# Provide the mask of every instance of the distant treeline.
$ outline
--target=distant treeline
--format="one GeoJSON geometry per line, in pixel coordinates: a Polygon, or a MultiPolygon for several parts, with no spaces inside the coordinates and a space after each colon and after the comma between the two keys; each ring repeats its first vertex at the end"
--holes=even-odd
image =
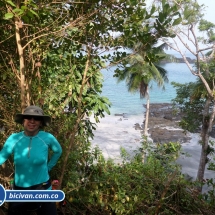
{"type": "MultiPolygon", "coordinates": [[[[185,63],[184,59],[182,58],[172,57],[168,59],[161,60],[161,63],[173,63],[171,62],[180,63],[185,63]]],[[[187,61],[192,64],[196,62],[196,60],[194,59],[189,58],[191,57],[186,57],[187,61]]]]}

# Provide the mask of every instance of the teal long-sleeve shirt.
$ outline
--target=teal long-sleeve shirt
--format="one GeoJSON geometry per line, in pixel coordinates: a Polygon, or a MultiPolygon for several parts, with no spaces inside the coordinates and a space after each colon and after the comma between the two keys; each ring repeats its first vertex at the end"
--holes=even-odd
{"type": "Polygon", "coordinates": [[[14,157],[15,173],[15,184],[20,187],[28,187],[45,182],[49,179],[49,171],[54,167],[62,153],[62,149],[59,143],[55,137],[51,134],[43,131],[39,131],[37,135],[31,137],[24,134],[24,132],[15,133],[9,136],[0,152],[0,166],[8,159],[12,153],[14,157]],[[49,160],[48,155],[49,149],[53,152],[49,160]]]}

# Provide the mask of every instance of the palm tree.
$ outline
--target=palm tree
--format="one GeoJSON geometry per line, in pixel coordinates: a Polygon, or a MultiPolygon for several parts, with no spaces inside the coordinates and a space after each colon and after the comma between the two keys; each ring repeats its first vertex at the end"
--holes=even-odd
{"type": "Polygon", "coordinates": [[[168,82],[167,71],[156,63],[164,57],[169,56],[162,51],[165,45],[165,43],[157,47],[152,47],[150,50],[150,54],[145,51],[142,44],[137,44],[134,48],[134,53],[125,63],[125,69],[117,72],[117,75],[116,75],[118,82],[125,80],[127,84],[129,92],[135,92],[140,91],[140,98],[146,98],[147,101],[144,128],[144,136],[148,135],[148,129],[149,107],[150,101],[149,96],[149,84],[154,80],[157,84],[157,85],[164,88],[164,82],[168,82]],[[153,59],[148,59],[150,55],[153,59]]]}

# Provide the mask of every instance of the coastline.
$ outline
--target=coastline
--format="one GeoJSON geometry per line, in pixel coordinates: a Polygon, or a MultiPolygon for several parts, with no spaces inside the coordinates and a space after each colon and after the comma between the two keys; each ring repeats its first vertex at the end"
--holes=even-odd
{"type": "MultiPolygon", "coordinates": [[[[105,118],[100,119],[100,123],[97,123],[97,127],[94,133],[94,139],[90,142],[92,142],[92,146],[97,146],[101,149],[105,159],[113,159],[116,163],[120,163],[121,161],[120,148],[122,147],[127,151],[132,154],[134,150],[140,149],[141,145],[141,128],[139,128],[143,121],[143,115],[135,115],[129,116],[125,114],[116,114],[114,115],[105,115],[105,118]]],[[[96,122],[91,118],[90,120],[93,122],[96,122]]]]}
{"type": "MultiPolygon", "coordinates": [[[[91,142],[93,147],[98,146],[102,152],[105,159],[113,159],[115,163],[120,163],[122,159],[121,160],[120,151],[121,147],[125,149],[131,155],[135,153],[135,150],[138,150],[141,146],[143,123],[144,115],[132,115],[122,114],[118,114],[110,115],[105,115],[105,118],[100,119],[100,123],[96,123],[98,128],[94,131],[94,138],[91,142]]],[[[167,124],[162,125],[160,124],[156,125],[151,123],[151,129],[157,134],[158,130],[156,128],[162,129],[166,129],[166,133],[162,133],[161,136],[166,137],[167,132],[172,139],[177,141],[177,137],[175,140],[175,131],[177,131],[178,137],[178,142],[181,142],[183,152],[189,154],[189,156],[181,155],[177,161],[181,165],[182,169],[182,173],[187,175],[192,180],[196,179],[201,150],[201,146],[199,143],[200,139],[200,135],[197,133],[191,133],[187,132],[186,135],[183,133],[182,129],[172,126],[167,126],[167,124]],[[181,138],[181,134],[185,135],[187,138],[181,138]]],[[[214,177],[214,172],[206,169],[205,172],[205,179],[209,179],[214,177]]],[[[161,119],[162,118],[166,120],[164,112],[161,111],[162,115],[161,119]]],[[[168,119],[172,124],[172,119],[169,115],[170,118],[168,119]]],[[[154,109],[158,112],[158,107],[154,109]]],[[[179,118],[175,118],[176,123],[179,118]]],[[[89,119],[94,122],[93,118],[89,119]]],[[[157,121],[160,123],[162,121],[157,121]]]]}

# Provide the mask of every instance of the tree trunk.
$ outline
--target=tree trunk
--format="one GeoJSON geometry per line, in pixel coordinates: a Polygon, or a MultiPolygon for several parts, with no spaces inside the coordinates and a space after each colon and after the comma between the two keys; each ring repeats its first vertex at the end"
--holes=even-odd
{"type": "MultiPolygon", "coordinates": [[[[197,180],[200,182],[202,182],[204,178],[204,176],[206,165],[208,160],[207,155],[208,157],[208,151],[209,135],[212,129],[215,112],[215,104],[213,107],[212,113],[210,113],[210,108],[211,100],[209,97],[206,101],[204,110],[203,115],[203,122],[201,134],[202,140],[202,146],[200,159],[198,171],[197,176],[197,180]]],[[[201,192],[202,190],[202,186],[197,189],[201,192]]]]}
{"type": "Polygon", "coordinates": [[[21,105],[22,113],[26,107],[26,97],[25,80],[25,68],[24,59],[23,48],[21,44],[21,41],[19,27],[19,22],[18,18],[15,18],[15,31],[17,47],[19,55],[20,69],[20,79],[21,99],[21,105]]]}
{"type": "MultiPolygon", "coordinates": [[[[198,169],[197,178],[198,181],[201,182],[203,181],[204,177],[205,168],[207,163],[207,152],[209,139],[208,128],[204,128],[203,130],[202,128],[202,144],[200,160],[198,169]]],[[[202,190],[202,185],[201,187],[197,189],[201,192],[202,190]]]]}
{"type": "Polygon", "coordinates": [[[147,136],[148,134],[148,127],[149,113],[149,108],[150,102],[149,97],[148,88],[147,86],[146,95],[147,102],[146,107],[145,119],[144,128],[144,135],[147,136]]]}
{"type": "MultiPolygon", "coordinates": [[[[145,117],[144,128],[144,135],[145,137],[148,136],[148,128],[149,112],[149,106],[150,102],[149,97],[148,88],[147,86],[146,92],[146,96],[145,96],[147,100],[146,107],[145,117]]],[[[142,156],[142,162],[145,163],[145,160],[146,154],[143,149],[142,156]]]]}

